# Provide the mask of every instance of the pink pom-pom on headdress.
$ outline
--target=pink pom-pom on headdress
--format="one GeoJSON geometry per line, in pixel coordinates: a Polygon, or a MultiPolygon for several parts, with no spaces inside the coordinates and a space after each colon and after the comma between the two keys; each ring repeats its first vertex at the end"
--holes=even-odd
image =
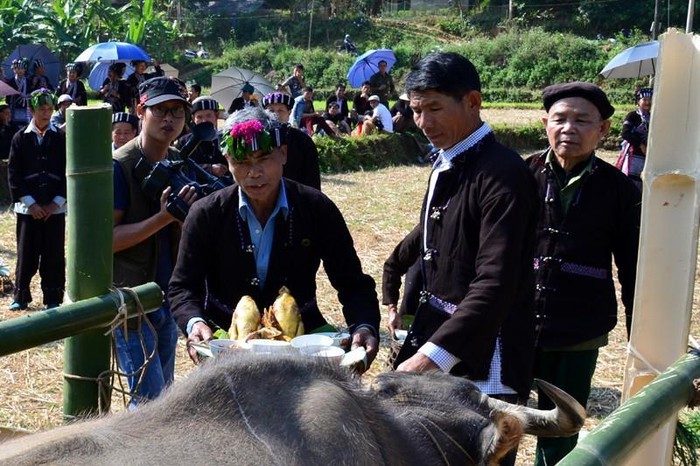
{"type": "Polygon", "coordinates": [[[230,132],[231,137],[238,139],[243,138],[248,146],[264,129],[264,125],[260,121],[256,120],[251,120],[244,122],[233,125],[230,132]]]}

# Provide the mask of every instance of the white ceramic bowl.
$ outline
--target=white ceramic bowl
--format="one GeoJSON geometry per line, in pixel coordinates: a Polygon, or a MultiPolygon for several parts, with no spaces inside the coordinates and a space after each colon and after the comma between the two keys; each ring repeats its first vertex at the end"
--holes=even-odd
{"type": "Polygon", "coordinates": [[[288,353],[293,351],[292,347],[289,342],[278,340],[255,339],[247,341],[251,348],[252,352],[257,353],[271,354],[288,353]]]}
{"type": "Polygon", "coordinates": [[[291,340],[291,346],[299,351],[302,348],[310,346],[333,346],[333,338],[326,335],[318,334],[309,334],[296,337],[291,340]]]}
{"type": "Polygon", "coordinates": [[[307,346],[300,348],[300,353],[307,356],[322,358],[336,364],[340,364],[346,352],[342,348],[334,346],[326,346],[318,345],[316,346],[307,346]]]}
{"type": "Polygon", "coordinates": [[[333,345],[339,347],[345,348],[349,348],[351,343],[351,335],[346,332],[321,332],[316,335],[322,335],[331,337],[333,340],[333,345]]]}
{"type": "Polygon", "coordinates": [[[243,351],[250,350],[250,346],[248,343],[241,341],[226,339],[214,339],[209,342],[209,347],[213,356],[215,358],[224,353],[236,351],[243,351]]]}

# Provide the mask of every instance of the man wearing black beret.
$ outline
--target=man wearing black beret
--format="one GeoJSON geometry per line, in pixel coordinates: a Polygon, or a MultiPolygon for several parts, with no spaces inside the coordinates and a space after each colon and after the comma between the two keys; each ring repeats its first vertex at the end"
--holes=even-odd
{"type": "MultiPolygon", "coordinates": [[[[550,146],[540,154],[528,158],[527,162],[537,182],[541,201],[540,205],[534,266],[536,279],[535,302],[536,326],[536,342],[535,377],[548,381],[565,390],[585,406],[589,395],[599,349],[607,344],[609,332],[615,327],[617,320],[617,304],[611,266],[613,257],[617,266],[628,331],[632,314],[640,220],[640,192],[622,172],[594,155],[599,142],[608,132],[614,109],[603,90],[591,83],[574,82],[549,86],[543,91],[543,103],[548,115],[542,118],[550,146]]],[[[577,436],[567,438],[538,438],[536,465],[555,464],[576,445],[577,436]]],[[[540,392],[538,403],[540,408],[548,409],[554,406],[540,392]]]]}

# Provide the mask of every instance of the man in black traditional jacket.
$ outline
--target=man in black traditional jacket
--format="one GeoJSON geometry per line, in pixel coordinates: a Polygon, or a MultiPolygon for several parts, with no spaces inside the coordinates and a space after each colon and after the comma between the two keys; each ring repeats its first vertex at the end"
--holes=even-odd
{"type": "MultiPolygon", "coordinates": [[[[608,343],[608,333],[616,326],[618,310],[612,270],[612,258],[616,262],[628,329],[631,322],[639,236],[641,194],[632,181],[613,166],[596,157],[595,150],[599,142],[608,132],[614,109],[603,91],[593,83],[575,82],[550,86],[543,91],[543,105],[548,114],[543,118],[550,146],[542,153],[529,158],[527,162],[536,179],[541,199],[534,266],[536,277],[535,307],[536,311],[536,344],[535,377],[551,382],[566,391],[585,406],[587,402],[599,349],[608,343]]],[[[542,438],[538,440],[536,465],[555,464],[576,445],[577,435],[569,438],[542,438]]],[[[541,409],[550,409],[553,405],[540,394],[538,403],[541,409]]]]}
{"type": "MultiPolygon", "coordinates": [[[[342,215],[333,202],[319,191],[281,177],[286,158],[285,127],[257,107],[238,111],[227,120],[223,148],[236,184],[218,191],[194,203],[184,224],[177,262],[170,284],[168,295],[176,321],[191,343],[212,339],[212,328],[229,329],[233,310],[242,296],[251,295],[260,310],[272,304],[282,286],[286,286],[298,303],[306,334],[328,326],[316,301],[316,276],[321,260],[332,285],[336,288],[346,322],[352,335],[352,347],[364,346],[370,364],[378,349],[378,327],[380,318],[374,280],[363,272],[349,232],[342,215]]],[[[196,352],[190,347],[190,356],[197,362],[196,352]]]]}
{"type": "Polygon", "coordinates": [[[419,223],[397,247],[384,266],[384,303],[389,305],[390,328],[400,327],[396,305],[399,295],[400,277],[420,256],[423,290],[415,320],[397,361],[399,371],[425,371],[437,369],[470,378],[486,393],[511,401],[527,400],[532,380],[534,318],[532,307],[532,265],[537,201],[534,180],[519,155],[496,141],[492,129],[480,119],[481,100],[479,76],[472,62],[453,52],[427,55],[408,75],[406,87],[416,123],[435,147],[441,149],[431,176],[419,223]]]}
{"type": "Polygon", "coordinates": [[[39,270],[44,303],[47,308],[58,307],[63,300],[65,285],[65,258],[64,254],[66,198],[66,143],[64,134],[49,122],[56,102],[53,94],[47,89],[33,91],[29,97],[29,106],[32,118],[27,127],[15,133],[12,140],[8,164],[8,180],[17,220],[17,258],[14,300],[9,309],[13,311],[26,309],[32,300],[30,284],[32,278],[39,270]]]}

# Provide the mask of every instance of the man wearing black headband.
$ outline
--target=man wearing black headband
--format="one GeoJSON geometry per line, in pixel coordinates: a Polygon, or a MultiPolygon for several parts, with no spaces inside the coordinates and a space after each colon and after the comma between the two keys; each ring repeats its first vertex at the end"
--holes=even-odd
{"type": "Polygon", "coordinates": [[[283,177],[287,178],[320,190],[321,186],[318,151],[311,137],[304,132],[288,124],[294,100],[288,95],[280,92],[265,95],[262,101],[263,108],[276,115],[278,121],[287,124],[286,136],[287,144],[287,161],[284,167],[283,177]]]}
{"type": "MultiPolygon", "coordinates": [[[[200,141],[195,150],[188,157],[208,172],[218,177],[223,177],[229,175],[228,165],[226,160],[222,154],[219,145],[219,136],[211,141],[200,141]]],[[[218,127],[219,105],[215,99],[207,96],[196,97],[192,102],[191,120],[194,125],[207,122],[212,124],[215,129],[218,127]]],[[[193,136],[192,134],[188,134],[177,139],[175,146],[180,149],[188,143],[193,136]]]]}
{"type": "MultiPolygon", "coordinates": [[[[243,109],[227,120],[222,146],[237,184],[218,191],[195,203],[185,221],[178,259],[170,284],[168,296],[178,325],[188,336],[188,344],[211,340],[214,328],[230,329],[235,304],[245,295],[252,297],[261,311],[272,304],[283,286],[287,287],[299,306],[305,333],[332,330],[320,311],[316,298],[316,276],[321,263],[336,290],[352,337],[352,345],[364,347],[370,364],[378,350],[379,309],[373,279],[364,273],[343,217],[333,202],[319,191],[281,177],[286,159],[285,127],[259,109],[243,109]]],[[[195,348],[188,347],[192,360],[198,360],[195,348]]]]}
{"type": "MultiPolygon", "coordinates": [[[[536,342],[535,377],[548,381],[569,393],[583,405],[587,403],[599,349],[607,344],[608,333],[616,326],[618,310],[612,271],[613,257],[617,267],[628,331],[631,322],[640,224],[640,193],[629,179],[613,166],[595,156],[595,150],[599,142],[607,133],[614,110],[605,93],[596,85],[584,81],[548,86],[543,93],[543,103],[548,115],[543,118],[550,147],[540,154],[530,157],[527,162],[538,184],[540,205],[534,266],[536,277],[535,305],[536,321],[536,342]]],[[[578,436],[567,438],[538,438],[536,465],[555,464],[575,446],[578,436]]],[[[541,409],[550,409],[554,405],[540,392],[537,403],[541,409]]]]}
{"type": "Polygon", "coordinates": [[[139,124],[139,120],[137,116],[124,112],[117,112],[112,115],[112,150],[115,151],[137,136],[139,124]]]}
{"type": "Polygon", "coordinates": [[[12,142],[8,164],[8,180],[17,220],[17,261],[16,265],[14,299],[9,309],[13,311],[26,310],[32,299],[30,284],[32,278],[39,270],[44,303],[47,309],[57,307],[62,303],[65,287],[65,258],[64,254],[66,198],[66,144],[64,134],[50,123],[55,102],[52,93],[47,90],[36,90],[30,96],[30,108],[32,119],[27,127],[14,135],[12,142]]]}

